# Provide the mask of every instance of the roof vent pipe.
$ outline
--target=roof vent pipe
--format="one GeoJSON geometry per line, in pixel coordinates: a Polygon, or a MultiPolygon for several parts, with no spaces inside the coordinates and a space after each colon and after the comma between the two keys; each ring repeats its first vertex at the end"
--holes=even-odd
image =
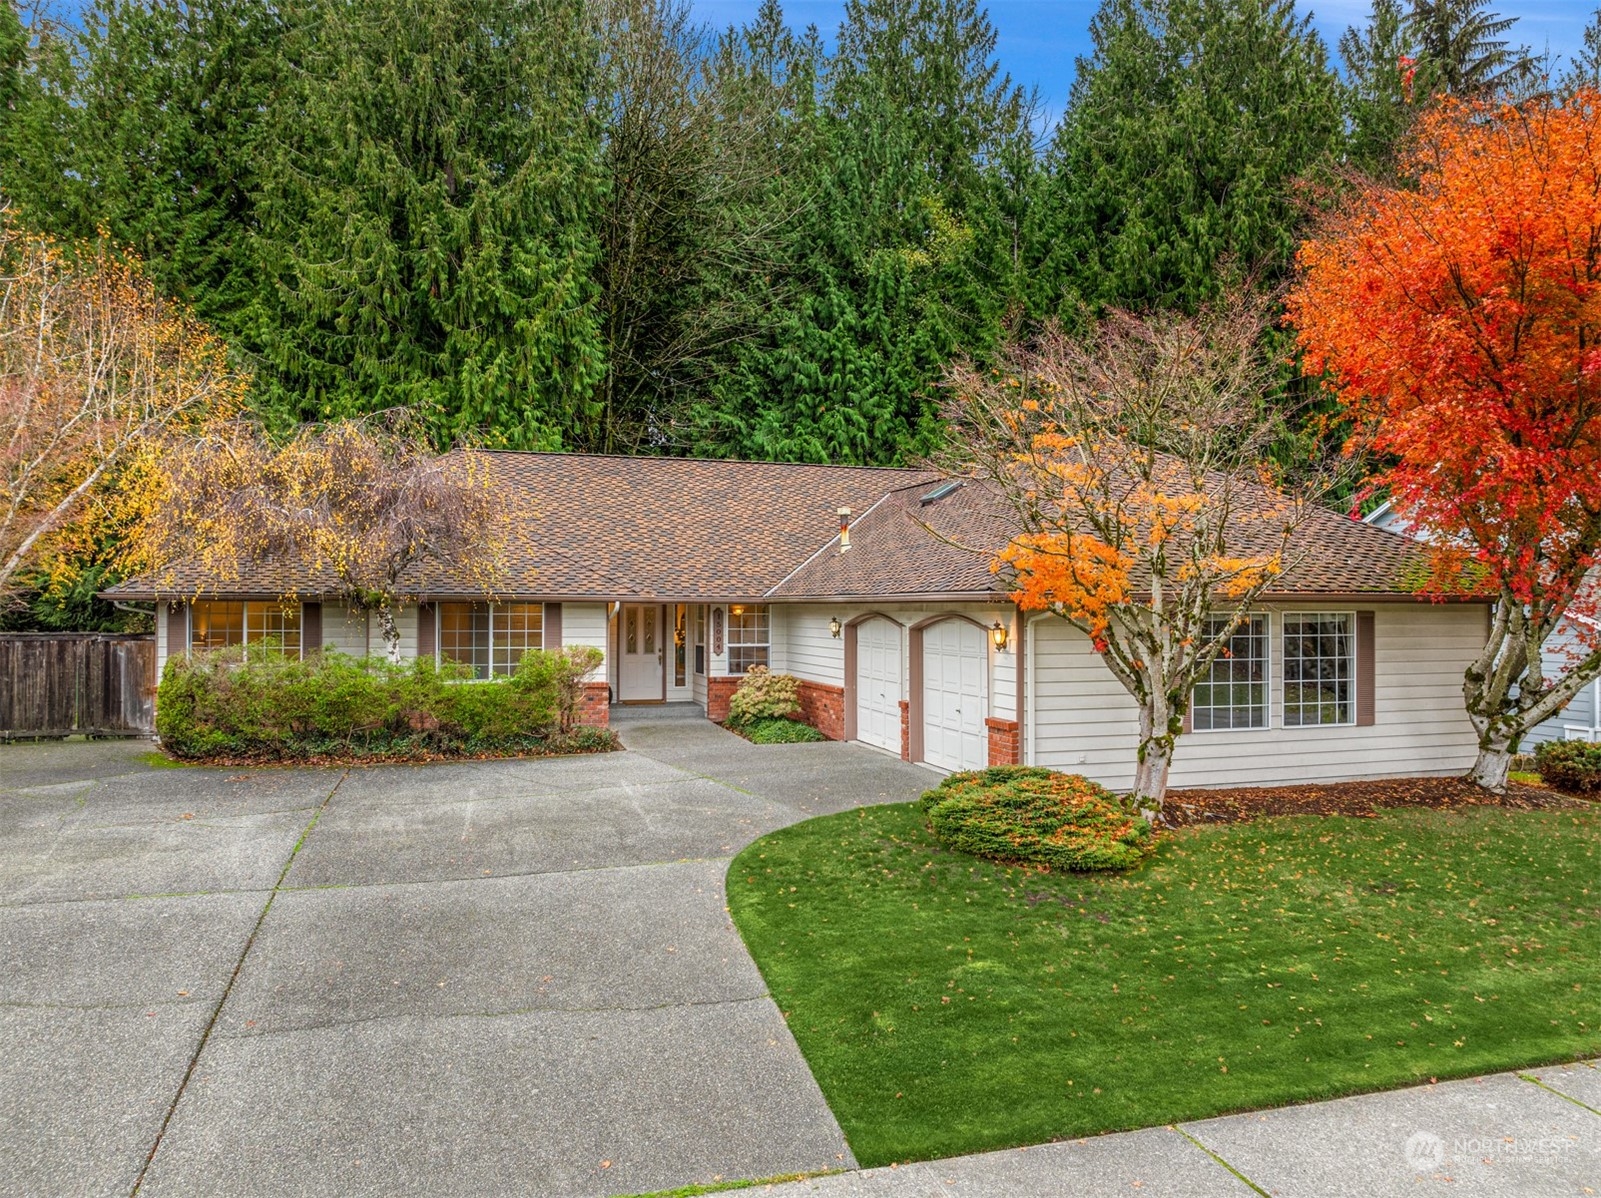
{"type": "Polygon", "coordinates": [[[840,507],[838,511],[839,523],[839,549],[841,553],[850,550],[850,540],[849,535],[852,511],[851,507],[840,507]]]}

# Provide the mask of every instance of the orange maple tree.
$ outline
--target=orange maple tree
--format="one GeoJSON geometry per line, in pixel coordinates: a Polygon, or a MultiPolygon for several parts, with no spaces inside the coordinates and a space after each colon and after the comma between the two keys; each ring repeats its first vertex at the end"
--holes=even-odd
{"type": "Polygon", "coordinates": [[[1082,630],[1138,708],[1138,745],[1133,797],[1150,819],[1159,818],[1171,766],[1194,688],[1228,650],[1257,599],[1293,565],[1301,549],[1293,541],[1314,497],[1334,481],[1324,470],[1307,468],[1295,480],[1264,465],[1284,433],[1287,409],[1264,402],[1277,381],[1277,366],[1264,347],[1267,305],[1261,297],[1234,294],[1196,315],[1110,313],[1075,337],[1050,326],[1032,344],[1008,348],[995,371],[962,364],[953,370],[947,414],[954,431],[940,465],[954,475],[981,478],[998,497],[1009,539],[992,566],[1011,582],[1011,596],[1021,610],[1051,612],[1082,630]]]}
{"type": "Polygon", "coordinates": [[[1511,755],[1528,729],[1561,709],[1601,668],[1593,624],[1567,618],[1594,610],[1586,579],[1601,549],[1601,119],[1601,93],[1581,89],[1561,105],[1540,102],[1514,107],[1451,100],[1420,120],[1403,163],[1412,187],[1367,186],[1299,256],[1304,275],[1288,301],[1309,373],[1320,373],[1388,466],[1377,479],[1400,514],[1432,544],[1435,568],[1424,588],[1439,594],[1471,586],[1497,597],[1496,615],[1484,650],[1465,672],[1464,699],[1481,741],[1473,778],[1494,790],[1504,787],[1511,755]],[[1587,642],[1549,677],[1547,641],[1565,620],[1587,642]]]}

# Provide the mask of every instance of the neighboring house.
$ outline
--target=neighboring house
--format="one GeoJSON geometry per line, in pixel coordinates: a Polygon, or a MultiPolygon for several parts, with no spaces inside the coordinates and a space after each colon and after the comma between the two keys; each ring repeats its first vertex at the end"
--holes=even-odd
{"type": "MultiPolygon", "coordinates": [[[[1019,613],[989,564],[1008,532],[991,492],[920,471],[679,459],[496,453],[501,485],[519,489],[538,514],[530,560],[518,563],[493,604],[444,577],[416,582],[427,601],[401,611],[402,653],[465,662],[481,677],[510,672],[524,648],[579,643],[599,647],[606,657],[588,688],[587,717],[604,723],[610,703],[692,702],[719,720],[746,669],[758,664],[799,677],[805,717],[831,738],[860,742],[944,770],[1023,762],[1084,773],[1116,788],[1132,784],[1136,741],[1135,707],[1081,634],[1055,615],[1019,613]]],[[[1320,511],[1302,529],[1304,554],[1197,692],[1192,732],[1180,741],[1172,777],[1175,786],[1275,783],[1462,772],[1473,762],[1476,740],[1459,698],[1462,670],[1484,642],[1488,607],[1484,602],[1423,602],[1403,580],[1415,567],[1416,545],[1361,523],[1320,511]]],[[[108,597],[158,603],[158,656],[273,636],[302,653],[326,646],[357,654],[383,651],[376,620],[340,605],[327,581],[265,572],[220,590],[199,576],[180,576],[166,589],[138,579],[116,587],[108,597]],[[301,600],[285,615],[277,598],[291,589],[301,600]]]]}
{"type": "MultiPolygon", "coordinates": [[[[1601,741],[1601,678],[1581,690],[1565,709],[1534,728],[1524,739],[1522,748],[1526,750],[1546,741],[1566,739],[1601,741]]],[[[1557,675],[1569,668],[1571,655],[1581,643],[1580,629],[1585,629],[1584,640],[1591,640],[1598,626],[1595,620],[1575,614],[1564,621],[1548,641],[1543,654],[1544,669],[1548,675],[1557,675]]],[[[1422,539],[1408,522],[1398,514],[1387,500],[1363,519],[1370,526],[1405,536],[1422,539]]]]}

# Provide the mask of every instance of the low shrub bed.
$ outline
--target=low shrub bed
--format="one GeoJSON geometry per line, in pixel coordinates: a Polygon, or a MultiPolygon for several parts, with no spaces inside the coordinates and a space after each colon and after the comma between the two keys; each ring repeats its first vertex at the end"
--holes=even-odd
{"type": "Polygon", "coordinates": [[[1601,744],[1581,741],[1554,741],[1539,745],[1535,753],[1535,766],[1543,782],[1547,785],[1561,790],[1584,794],[1601,793],[1601,744]]]}
{"type": "Polygon", "coordinates": [[[826,739],[819,731],[809,725],[788,717],[765,717],[737,725],[729,725],[733,730],[753,743],[763,745],[819,742],[826,739]]]}
{"type": "Polygon", "coordinates": [[[466,667],[423,660],[398,665],[379,658],[356,658],[328,651],[302,659],[254,650],[247,661],[238,648],[171,658],[158,689],[156,725],[163,749],[179,759],[220,761],[347,760],[416,760],[442,757],[541,754],[607,750],[617,746],[610,731],[577,725],[575,718],[583,677],[598,663],[598,651],[576,647],[561,652],[528,651],[513,676],[473,682],[466,667]]]}
{"type": "Polygon", "coordinates": [[[922,796],[921,802],[934,836],[951,849],[996,861],[1040,864],[1057,870],[1119,870],[1137,865],[1150,841],[1150,828],[1128,802],[1091,780],[1036,767],[1006,766],[953,774],[922,796]]]}
{"type": "Polygon", "coordinates": [[[756,744],[780,744],[822,741],[826,739],[820,732],[798,719],[801,708],[799,700],[799,680],[787,674],[774,674],[765,666],[755,666],[750,669],[730,699],[729,713],[725,721],[726,727],[756,744]]]}

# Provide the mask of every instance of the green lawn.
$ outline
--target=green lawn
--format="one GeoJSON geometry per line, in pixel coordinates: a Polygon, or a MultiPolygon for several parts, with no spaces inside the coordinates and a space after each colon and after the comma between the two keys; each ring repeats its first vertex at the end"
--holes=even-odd
{"type": "Polygon", "coordinates": [[[730,865],[730,910],[862,1165],[936,1157],[1601,1054],[1601,810],[1538,812],[1393,810],[1375,818],[1299,817],[1176,831],[1130,876],[1049,875],[992,865],[939,848],[914,804],[870,808],[808,821],[756,841],[730,865]]]}

